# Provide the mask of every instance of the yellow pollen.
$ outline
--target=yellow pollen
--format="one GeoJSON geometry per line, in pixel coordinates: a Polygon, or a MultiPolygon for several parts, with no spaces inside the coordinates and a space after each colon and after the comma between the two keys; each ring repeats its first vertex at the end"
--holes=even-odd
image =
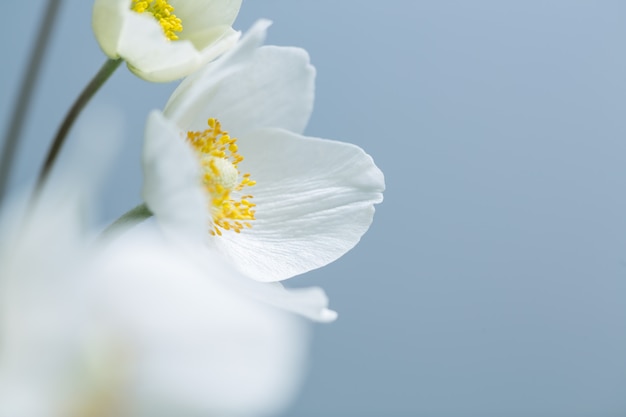
{"type": "Polygon", "coordinates": [[[209,196],[209,207],[212,217],[211,235],[221,236],[224,230],[240,233],[243,229],[252,227],[250,221],[255,220],[255,204],[250,201],[254,196],[247,194],[235,198],[232,194],[238,194],[246,187],[254,186],[256,182],[250,179],[250,173],[240,174],[238,165],[244,158],[238,153],[237,140],[221,129],[221,125],[218,120],[211,118],[208,122],[208,129],[201,132],[189,131],[186,138],[198,155],[203,169],[202,183],[209,196]]]}
{"type": "Polygon", "coordinates": [[[181,19],[174,14],[174,7],[168,4],[167,0],[154,0],[148,1],[136,0],[132,0],[131,9],[138,13],[150,13],[160,24],[166,37],[171,40],[175,40],[179,39],[177,33],[182,32],[183,28],[181,19]]]}

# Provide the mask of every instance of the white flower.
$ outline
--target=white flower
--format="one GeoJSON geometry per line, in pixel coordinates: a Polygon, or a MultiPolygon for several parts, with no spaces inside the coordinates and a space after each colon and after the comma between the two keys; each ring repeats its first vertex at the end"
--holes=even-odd
{"type": "Polygon", "coordinates": [[[304,50],[290,47],[260,46],[269,22],[261,21],[230,51],[219,60],[184,80],[171,97],[162,114],[156,110],[149,116],[145,133],[143,197],[163,229],[172,233],[179,231],[191,234],[227,259],[248,277],[265,282],[282,280],[330,263],[352,248],[371,225],[375,205],[382,200],[384,177],[370,157],[359,147],[341,142],[302,136],[313,107],[315,72],[304,50]]]}
{"type": "Polygon", "coordinates": [[[163,82],[170,81],[184,77],[220,55],[232,46],[241,35],[230,27],[237,16],[242,0],[95,0],[93,9],[92,24],[96,38],[105,54],[112,59],[123,58],[134,73],[149,81],[163,82]]]}

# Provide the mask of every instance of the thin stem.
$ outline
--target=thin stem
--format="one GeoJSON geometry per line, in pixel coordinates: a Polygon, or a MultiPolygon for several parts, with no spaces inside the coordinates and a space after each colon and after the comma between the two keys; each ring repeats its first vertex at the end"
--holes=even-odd
{"type": "Polygon", "coordinates": [[[150,210],[145,204],[141,204],[128,211],[115,221],[104,229],[100,236],[102,238],[106,238],[110,236],[114,232],[134,225],[152,216],[153,214],[150,210]]]}
{"type": "Polygon", "coordinates": [[[0,158],[0,204],[5,196],[15,155],[24,124],[25,118],[31,102],[34,89],[36,85],[54,25],[61,1],[59,0],[49,0],[44,14],[42,23],[29,59],[27,69],[19,90],[17,101],[10,119],[9,126],[4,135],[3,142],[4,146],[0,158]]]}
{"type": "Polygon", "coordinates": [[[38,177],[36,187],[36,194],[41,188],[50,172],[59,153],[72,126],[79,114],[93,96],[119,66],[122,61],[121,59],[113,60],[109,58],[82,92],[69,110],[54,139],[49,149],[44,163],[38,177]]]}

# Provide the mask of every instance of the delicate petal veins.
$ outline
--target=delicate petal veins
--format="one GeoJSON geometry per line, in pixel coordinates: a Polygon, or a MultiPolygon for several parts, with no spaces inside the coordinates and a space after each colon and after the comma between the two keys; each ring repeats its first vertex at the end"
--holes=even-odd
{"type": "Polygon", "coordinates": [[[226,234],[214,240],[216,247],[226,255],[244,274],[261,281],[278,281],[323,266],[335,260],[356,245],[371,223],[374,212],[374,204],[381,202],[384,188],[384,177],[369,155],[357,146],[340,142],[305,137],[279,129],[264,129],[249,133],[239,138],[240,150],[248,156],[241,164],[242,171],[249,172],[258,184],[253,187],[254,200],[256,204],[256,219],[252,228],[239,234],[226,234]]]}

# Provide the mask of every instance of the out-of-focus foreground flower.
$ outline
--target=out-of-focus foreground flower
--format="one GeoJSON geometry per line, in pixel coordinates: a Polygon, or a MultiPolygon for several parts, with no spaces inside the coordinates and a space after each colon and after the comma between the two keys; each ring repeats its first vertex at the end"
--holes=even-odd
{"type": "Polygon", "coordinates": [[[162,113],[155,111],[149,117],[146,128],[144,152],[144,200],[163,229],[169,232],[192,235],[228,260],[247,276],[260,281],[279,281],[330,263],[352,248],[371,225],[375,205],[383,200],[384,178],[370,156],[357,146],[341,142],[302,136],[313,108],[315,72],[305,51],[298,48],[267,46],[261,47],[269,21],[259,21],[234,48],[217,61],[185,79],[173,94],[162,113]]]}
{"type": "Polygon", "coordinates": [[[76,342],[84,328],[85,312],[84,307],[83,284],[75,273],[84,259],[85,251],[81,244],[78,220],[81,214],[77,197],[70,188],[56,190],[40,198],[40,204],[29,212],[26,207],[5,209],[1,219],[0,236],[0,417],[23,417],[60,416],[62,408],[68,403],[75,385],[71,376],[81,352],[76,342]]]}
{"type": "Polygon", "coordinates": [[[307,352],[308,326],[303,319],[264,303],[230,284],[240,279],[237,273],[219,259],[194,256],[194,247],[181,248],[168,244],[156,234],[141,230],[138,236],[123,237],[105,254],[97,270],[91,328],[99,331],[95,338],[97,349],[92,375],[99,387],[117,381],[118,404],[128,415],[137,416],[209,415],[222,416],[264,416],[281,410],[299,389],[307,352]]]}
{"type": "Polygon", "coordinates": [[[171,81],[188,75],[203,65],[219,56],[236,42],[240,34],[231,27],[239,11],[242,0],[95,0],[93,9],[92,24],[96,38],[105,54],[112,59],[123,58],[135,74],[149,81],[162,82],[171,81]]]}
{"type": "Polygon", "coordinates": [[[261,416],[275,412],[286,404],[298,388],[307,349],[307,326],[301,319],[264,303],[229,285],[237,280],[237,274],[218,259],[194,256],[193,249],[169,244],[149,228],[97,245],[88,245],[89,235],[80,222],[92,208],[88,194],[96,186],[85,183],[88,171],[69,171],[64,180],[49,183],[33,210],[13,210],[2,217],[0,250],[0,417],[135,416],[261,416]]]}

